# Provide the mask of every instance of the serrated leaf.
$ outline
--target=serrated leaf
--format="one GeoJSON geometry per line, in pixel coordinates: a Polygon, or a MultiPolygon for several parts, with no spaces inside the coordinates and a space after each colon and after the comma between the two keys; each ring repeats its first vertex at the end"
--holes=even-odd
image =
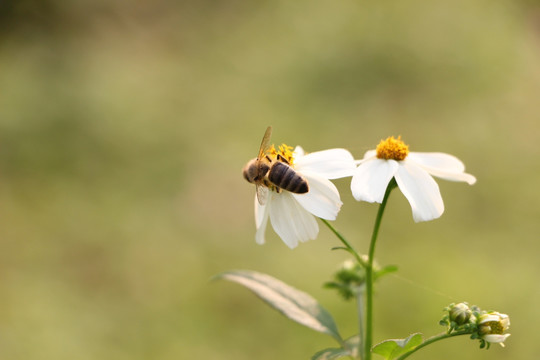
{"type": "Polygon", "coordinates": [[[355,336],[350,338],[345,341],[345,348],[330,348],[322,350],[313,355],[312,360],[333,360],[338,359],[345,356],[350,357],[356,358],[357,357],[359,341],[359,336],[355,336]]]}
{"type": "Polygon", "coordinates": [[[319,332],[327,334],[342,342],[336,325],[330,313],[326,310],[312,297],[308,294],[292,287],[279,280],[272,277],[266,274],[245,270],[239,270],[235,271],[230,271],[219,274],[214,278],[220,278],[238,283],[249,289],[273,308],[277,310],[290,319],[300,324],[319,332]]]}
{"type": "Polygon", "coordinates": [[[403,354],[412,350],[423,342],[422,334],[418,333],[415,333],[404,339],[392,339],[386,340],[378,344],[373,348],[373,352],[382,356],[387,360],[393,359],[403,354]]]}

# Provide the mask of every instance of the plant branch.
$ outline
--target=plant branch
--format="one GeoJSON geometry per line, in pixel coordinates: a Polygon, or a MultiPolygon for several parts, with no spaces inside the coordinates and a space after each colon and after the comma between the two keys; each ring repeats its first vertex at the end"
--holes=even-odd
{"type": "Polygon", "coordinates": [[[448,334],[449,333],[443,333],[433,336],[429,338],[421,344],[416,347],[410,351],[402,355],[395,360],[403,360],[414,353],[415,352],[426,346],[438,341],[448,338],[463,335],[467,335],[471,333],[469,330],[464,330],[462,331],[456,332],[448,334]]]}
{"type": "Polygon", "coordinates": [[[327,220],[320,218],[320,219],[336,236],[344,245],[346,249],[347,250],[354,256],[358,263],[364,267],[364,268],[367,267],[367,264],[350,244],[343,235],[340,234],[327,220]]]}

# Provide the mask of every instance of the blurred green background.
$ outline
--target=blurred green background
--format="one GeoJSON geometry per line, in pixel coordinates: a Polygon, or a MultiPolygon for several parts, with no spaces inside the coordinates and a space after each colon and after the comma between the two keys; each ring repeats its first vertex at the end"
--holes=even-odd
{"type": "MultiPolygon", "coordinates": [[[[531,359],[538,358],[539,288],[540,148],[540,4],[534,1],[486,0],[428,1],[237,1],[5,0],[0,3],[0,359],[35,359],[306,359],[320,349],[334,345],[332,339],[288,321],[236,284],[208,281],[214,274],[231,269],[250,269],[268,273],[313,295],[333,313],[344,337],[355,333],[354,304],[344,303],[322,285],[348,255],[329,249],[340,244],[322,224],[319,238],[290,251],[269,228],[265,246],[254,244],[253,187],[242,179],[241,168],[255,154],[266,126],[274,125],[273,141],[302,146],[309,151],[345,146],[358,158],[388,135],[401,135],[413,151],[443,151],[459,156],[478,179],[476,186],[439,181],[447,211],[439,220],[415,225],[408,204],[399,192],[392,193],[380,236],[376,255],[380,263],[399,265],[399,274],[382,279],[376,290],[375,341],[404,337],[417,330],[429,336],[444,330],[437,324],[443,307],[453,301],[465,301],[510,314],[512,325],[506,349],[478,350],[478,344],[462,337],[431,346],[418,353],[414,359],[531,359]]],[[[344,205],[335,225],[360,251],[366,251],[377,206],[353,201],[347,179],[336,180],[344,205]]]]}

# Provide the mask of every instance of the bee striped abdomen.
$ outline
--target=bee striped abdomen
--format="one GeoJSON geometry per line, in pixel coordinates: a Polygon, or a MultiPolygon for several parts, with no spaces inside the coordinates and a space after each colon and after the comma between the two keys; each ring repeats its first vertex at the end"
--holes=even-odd
{"type": "Polygon", "coordinates": [[[280,162],[276,162],[271,168],[268,174],[269,181],[278,187],[284,189],[293,193],[301,194],[309,192],[309,188],[307,180],[293,170],[291,167],[284,163],[280,162]]]}

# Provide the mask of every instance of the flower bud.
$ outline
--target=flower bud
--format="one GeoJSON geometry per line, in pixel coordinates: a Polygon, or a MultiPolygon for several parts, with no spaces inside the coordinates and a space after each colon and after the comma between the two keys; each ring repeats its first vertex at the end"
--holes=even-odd
{"type": "Polygon", "coordinates": [[[323,285],[327,288],[337,289],[340,295],[346,300],[352,299],[360,293],[365,281],[365,271],[363,267],[351,260],[346,260],[340,267],[334,276],[334,281],[328,282],[323,285]]]}
{"type": "Polygon", "coordinates": [[[471,309],[469,307],[466,303],[458,303],[451,308],[449,312],[449,316],[450,320],[454,322],[458,325],[462,325],[467,323],[470,320],[472,313],[471,309]]]}

